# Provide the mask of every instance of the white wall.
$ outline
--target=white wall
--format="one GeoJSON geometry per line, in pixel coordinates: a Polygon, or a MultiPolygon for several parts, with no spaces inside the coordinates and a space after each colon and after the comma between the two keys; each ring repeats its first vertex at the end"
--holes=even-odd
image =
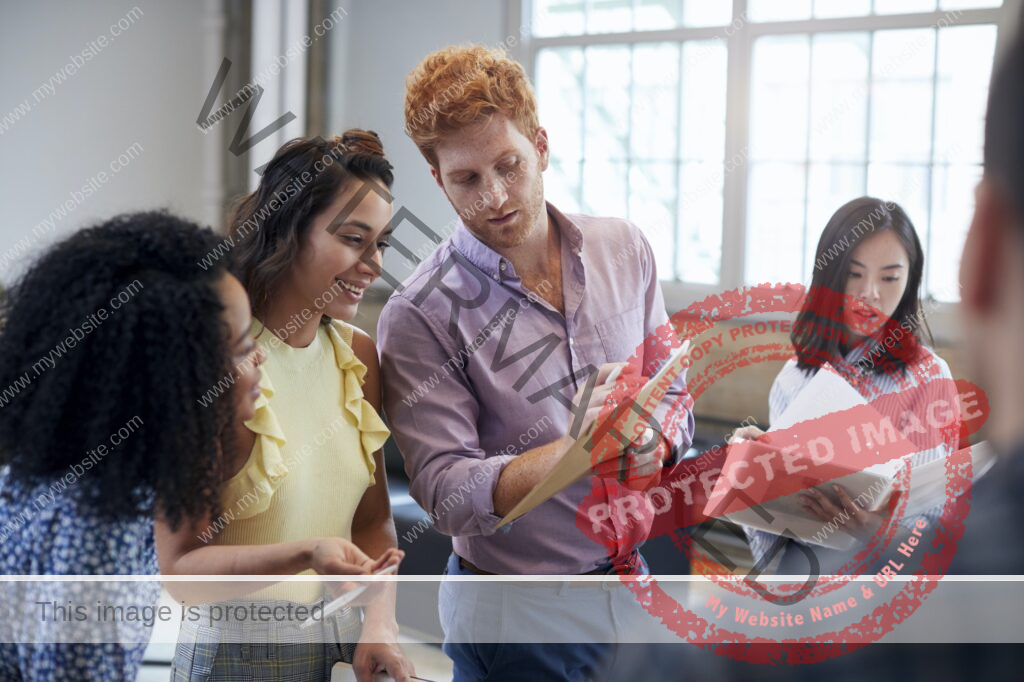
{"type": "Polygon", "coordinates": [[[0,120],[28,99],[32,109],[0,134],[0,279],[8,283],[46,243],[60,238],[88,223],[127,210],[163,207],[205,223],[220,222],[216,149],[227,144],[222,131],[238,125],[230,120],[204,136],[195,123],[223,53],[219,43],[219,3],[213,0],[170,3],[151,0],[93,0],[87,3],[46,0],[19,2],[5,0],[0,6],[0,120]],[[56,222],[53,232],[32,244],[27,255],[3,264],[3,256],[23,238],[32,239],[33,228],[102,171],[110,176],[107,182],[56,222]],[[38,103],[33,92],[102,35],[110,42],[38,103]],[[127,167],[113,175],[109,164],[137,142],[143,150],[127,167]],[[109,29],[136,7],[140,9],[130,27],[115,38],[109,29]]]}
{"type": "MultiPolygon", "coordinates": [[[[162,207],[218,228],[222,220],[221,157],[240,121],[237,112],[204,135],[194,124],[225,52],[219,36],[224,24],[219,0],[193,0],[173,3],[150,0],[95,0],[85,3],[51,0],[17,2],[2,0],[0,12],[0,120],[27,101],[31,109],[0,132],[0,196],[4,219],[0,224],[0,282],[10,282],[49,243],[91,223],[123,211],[162,207]],[[100,36],[106,36],[108,44],[38,103],[32,93],[100,36]],[[55,230],[38,240],[32,230],[102,171],[110,179],[63,217],[54,217],[55,230]],[[144,150],[117,174],[111,172],[110,163],[136,143],[144,150]],[[114,38],[109,28],[137,6],[139,11],[130,28],[114,38]],[[3,258],[25,238],[31,242],[26,253],[3,258]]],[[[497,45],[506,37],[507,0],[433,0],[421,3],[404,0],[342,0],[326,4],[328,13],[343,5],[347,14],[327,35],[331,74],[329,132],[337,133],[351,126],[377,130],[396,168],[396,205],[405,205],[438,231],[450,222],[454,214],[431,178],[427,164],[403,131],[403,104],[405,75],[428,53],[446,45],[469,42],[497,45]]],[[[258,113],[275,118],[297,102],[280,102],[269,83],[258,113]]],[[[407,223],[400,228],[400,240],[415,249],[428,239],[407,223]]],[[[388,267],[399,278],[407,273],[404,262],[388,267]]]]}
{"type": "MultiPolygon", "coordinates": [[[[473,42],[495,47],[506,38],[506,0],[433,0],[415,3],[404,0],[349,0],[344,4],[349,13],[343,32],[336,29],[331,34],[332,66],[329,123],[332,134],[351,127],[373,129],[381,135],[386,151],[396,169],[396,206],[405,205],[438,233],[455,217],[453,211],[429,174],[429,166],[403,131],[404,84],[406,76],[428,53],[448,45],[473,42]]],[[[395,235],[404,244],[415,250],[429,240],[411,224],[403,223],[395,235]]],[[[409,272],[402,258],[396,254],[384,268],[401,280],[409,272]]]]}

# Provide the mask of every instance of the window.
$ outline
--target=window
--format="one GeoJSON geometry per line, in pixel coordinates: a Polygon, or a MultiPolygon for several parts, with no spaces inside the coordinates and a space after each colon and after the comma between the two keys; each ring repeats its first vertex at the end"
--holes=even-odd
{"type": "Polygon", "coordinates": [[[973,189],[981,174],[984,108],[1003,9],[1001,0],[536,0],[522,3],[531,38],[526,59],[535,76],[541,119],[552,137],[552,165],[546,177],[549,199],[567,210],[628,217],[644,230],[657,255],[659,272],[671,302],[683,306],[705,291],[765,282],[810,281],[817,241],[830,215],[844,202],[867,193],[902,204],[914,222],[926,251],[926,294],[942,301],[958,301],[957,267],[973,205],[973,189]]]}
{"type": "Polygon", "coordinates": [[[277,149],[289,140],[305,134],[307,94],[308,53],[302,51],[298,59],[284,59],[289,47],[303,40],[310,32],[309,8],[303,3],[288,3],[277,0],[262,0],[252,5],[251,50],[251,86],[261,86],[265,91],[259,106],[249,104],[247,110],[252,117],[246,135],[246,140],[269,126],[273,130],[268,138],[262,138],[247,155],[249,168],[246,176],[250,191],[256,190],[261,176],[256,171],[272,159],[277,149]],[[274,122],[289,112],[295,117],[283,127],[273,129],[274,122]]]}

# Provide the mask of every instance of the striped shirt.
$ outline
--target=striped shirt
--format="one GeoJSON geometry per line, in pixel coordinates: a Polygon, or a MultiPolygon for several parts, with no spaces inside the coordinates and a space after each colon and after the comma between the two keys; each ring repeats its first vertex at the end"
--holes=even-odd
{"type": "MultiPolygon", "coordinates": [[[[935,379],[953,379],[947,363],[932,351],[922,346],[922,356],[913,367],[908,367],[905,373],[865,372],[864,367],[871,364],[871,348],[866,345],[858,345],[836,366],[837,370],[849,380],[852,386],[884,416],[891,418],[894,427],[913,443],[923,448],[928,440],[927,436],[905,427],[904,418],[909,411],[924,421],[924,413],[928,406],[938,400],[946,400],[954,411],[959,409],[959,401],[951,383],[935,379]],[[923,390],[907,391],[920,385],[923,390]]],[[[769,422],[775,424],[795,398],[815,376],[798,368],[797,360],[793,358],[787,362],[774,381],[769,396],[769,422]]],[[[947,438],[941,445],[923,449],[905,458],[911,469],[948,456],[959,447],[955,438],[947,438]]],[[[777,538],[773,533],[745,528],[756,564],[766,555],[777,538]]],[[[925,519],[931,527],[936,523],[942,511],[941,503],[922,515],[899,519],[899,525],[910,529],[918,519],[925,519]]],[[[781,559],[783,552],[779,552],[776,558],[781,559]]]]}

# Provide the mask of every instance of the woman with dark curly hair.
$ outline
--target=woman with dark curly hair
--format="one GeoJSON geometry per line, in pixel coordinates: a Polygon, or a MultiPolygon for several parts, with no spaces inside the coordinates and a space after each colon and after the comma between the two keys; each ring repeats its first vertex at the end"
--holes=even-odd
{"type": "MultiPolygon", "coordinates": [[[[267,352],[261,396],[243,448],[250,456],[227,483],[220,503],[233,517],[215,533],[204,526],[177,530],[158,524],[157,537],[164,574],[248,575],[338,573],[339,551],[351,541],[382,565],[395,565],[401,558],[391,514],[381,448],[390,433],[377,413],[380,407],[379,367],[375,344],[368,335],[344,321],[353,319],[365,291],[377,277],[392,215],[390,203],[373,190],[354,201],[367,179],[390,188],[394,178],[377,134],[353,129],[331,140],[296,138],[282,147],[267,166],[257,190],[241,200],[231,222],[241,278],[252,300],[256,339],[267,352]]],[[[214,622],[207,617],[182,624],[172,675],[175,680],[329,679],[338,661],[351,662],[362,680],[382,671],[399,680],[407,680],[413,669],[398,646],[393,590],[378,589],[379,598],[365,607],[365,619],[348,607],[325,620],[318,634],[286,633],[274,623],[255,629],[250,623],[214,622]]],[[[319,603],[325,594],[323,583],[294,580],[264,589],[231,606],[266,608],[267,613],[319,603]]],[[[241,591],[224,587],[216,599],[232,601],[241,591]]]]}
{"type": "MultiPolygon", "coordinates": [[[[152,575],[158,573],[153,528],[155,514],[175,528],[194,518],[220,513],[220,483],[233,466],[237,425],[254,414],[261,358],[249,334],[251,319],[245,290],[221,260],[204,269],[195,264],[220,242],[211,231],[164,213],[126,214],[76,233],[48,250],[9,291],[0,311],[0,479],[0,570],[7,575],[152,575]],[[232,378],[225,399],[205,407],[203,399],[225,377],[232,378]]],[[[134,680],[152,628],[142,624],[98,622],[95,603],[152,608],[159,596],[160,581],[141,579],[135,582],[7,582],[0,617],[0,679],[134,680]],[[39,603],[72,608],[74,622],[66,624],[52,607],[40,611],[39,603]]]]}

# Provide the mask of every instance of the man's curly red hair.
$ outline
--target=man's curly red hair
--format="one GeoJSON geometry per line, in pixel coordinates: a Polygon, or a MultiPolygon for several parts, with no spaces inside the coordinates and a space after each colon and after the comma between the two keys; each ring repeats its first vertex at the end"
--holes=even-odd
{"type": "Polygon", "coordinates": [[[527,138],[533,139],[539,127],[535,95],[523,67],[506,55],[504,51],[477,45],[448,47],[431,53],[407,76],[405,104],[405,130],[432,167],[437,168],[436,146],[443,136],[488,118],[497,113],[507,116],[527,138]]]}

